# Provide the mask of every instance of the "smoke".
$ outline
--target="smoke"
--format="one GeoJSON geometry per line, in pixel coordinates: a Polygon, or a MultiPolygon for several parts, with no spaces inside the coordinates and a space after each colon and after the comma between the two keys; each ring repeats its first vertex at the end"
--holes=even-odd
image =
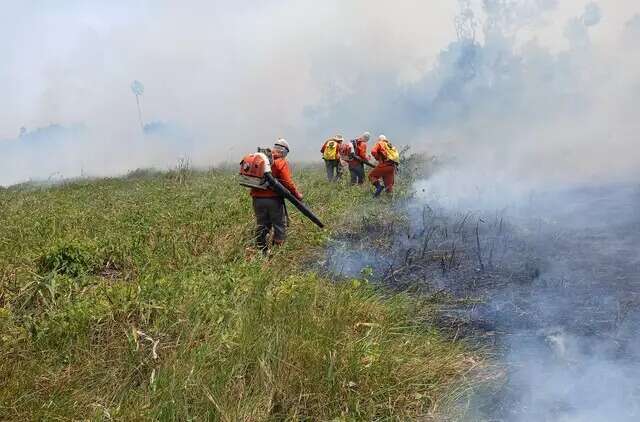
{"type": "MultiPolygon", "coordinates": [[[[606,21],[606,8],[591,2],[567,21],[562,31],[568,45],[553,51],[535,40],[518,38],[531,15],[514,13],[514,3],[485,1],[485,24],[466,22],[467,27],[483,27],[482,37],[465,35],[445,49],[433,71],[420,82],[421,89],[413,91],[416,107],[431,118],[423,133],[440,143],[436,152],[444,158],[441,172],[417,184],[419,194],[417,206],[439,206],[448,217],[471,211],[481,221],[490,221],[498,213],[511,224],[518,242],[493,250],[502,240],[493,228],[481,232],[492,255],[502,255],[489,277],[495,280],[481,291],[486,301],[483,307],[471,311],[470,319],[480,324],[492,323],[510,373],[505,388],[473,416],[518,421],[558,420],[567,421],[630,421],[639,418],[637,377],[640,373],[640,314],[638,307],[638,219],[636,210],[640,201],[635,184],[640,156],[635,141],[640,126],[631,115],[640,93],[637,17],[629,14],[615,39],[605,46],[593,41],[599,26],[606,21]],[[531,273],[530,282],[516,276],[531,273]]],[[[451,278],[450,285],[465,283],[462,278],[483,279],[462,271],[451,278]]],[[[539,15],[550,10],[539,8],[539,15]]]]}
{"type": "Polygon", "coordinates": [[[505,0],[429,2],[413,0],[391,5],[372,4],[366,1],[343,2],[283,1],[255,2],[192,1],[187,8],[165,1],[87,3],[73,0],[53,3],[33,0],[4,6],[0,34],[3,55],[0,70],[0,89],[3,93],[0,149],[3,162],[23,161],[31,147],[16,147],[18,129],[24,125],[30,132],[54,124],[69,127],[81,125],[88,131],[83,148],[71,150],[40,145],[50,163],[40,161],[16,174],[0,164],[0,183],[8,184],[29,178],[47,178],[51,169],[66,175],[77,174],[82,166],[88,174],[112,174],[147,165],[166,167],[187,150],[193,163],[204,166],[235,159],[243,153],[282,135],[293,142],[293,159],[315,159],[318,141],[338,131],[350,137],[364,130],[387,133],[394,141],[471,162],[489,160],[515,178],[537,179],[538,173],[565,179],[603,176],[603,166],[612,177],[632,177],[639,157],[632,143],[637,129],[632,107],[637,91],[638,60],[632,16],[637,12],[632,1],[603,1],[596,4],[573,0],[505,0]],[[175,122],[190,134],[192,146],[153,153],[153,144],[140,133],[134,97],[128,87],[135,78],[145,83],[144,116],[151,121],[175,122]],[[608,166],[601,165],[604,142],[615,151],[608,166]]]}
{"type": "MultiPolygon", "coordinates": [[[[637,252],[640,243],[637,228],[640,221],[635,210],[640,202],[637,186],[610,185],[605,187],[563,190],[536,194],[526,203],[505,213],[527,246],[528,254],[536,263],[536,272],[531,283],[511,282],[493,289],[487,297],[486,308],[492,312],[497,329],[503,333],[500,340],[507,349],[505,360],[511,367],[508,386],[499,398],[498,412],[507,420],[525,421],[544,420],[583,421],[630,421],[638,419],[640,390],[636,381],[640,373],[640,319],[638,274],[640,262],[637,252]]],[[[524,258],[510,247],[499,267],[514,268],[524,258]]]]}
{"type": "MultiPolygon", "coordinates": [[[[494,252],[496,232],[485,228],[486,247],[503,258],[491,273],[494,281],[482,293],[487,303],[470,314],[471,321],[493,324],[499,344],[506,349],[504,361],[510,369],[506,387],[474,416],[519,421],[557,420],[568,421],[635,421],[639,416],[637,378],[640,373],[640,312],[638,308],[638,226],[637,207],[640,203],[636,183],[640,161],[636,141],[640,124],[631,116],[640,98],[640,57],[638,48],[638,15],[627,15],[616,37],[598,45],[594,36],[607,19],[605,4],[589,3],[565,23],[562,32],[567,45],[555,50],[543,47],[538,40],[520,37],[533,16],[543,16],[559,6],[547,3],[534,14],[513,12],[517,2],[484,1],[484,25],[462,7],[466,27],[483,28],[481,36],[468,29],[442,53],[435,67],[412,92],[413,103],[428,120],[423,133],[444,163],[440,172],[417,184],[418,200],[414,206],[439,206],[448,217],[472,211],[479,221],[491,221],[497,213],[512,224],[518,242],[494,252]],[[531,270],[532,281],[519,281],[515,275],[531,270]]],[[[474,274],[460,272],[449,284],[462,284],[474,274]]]]}
{"type": "Polygon", "coordinates": [[[150,160],[136,150],[154,154],[153,144],[140,133],[135,99],[128,87],[134,79],[145,83],[143,102],[145,119],[175,122],[190,133],[194,141],[192,163],[205,166],[237,158],[281,136],[288,138],[295,150],[292,159],[316,158],[317,143],[333,132],[358,133],[372,123],[364,108],[360,120],[348,126],[335,123],[320,129],[308,109],[363,93],[371,105],[377,103],[376,92],[357,92],[357,84],[364,74],[371,84],[378,74],[397,76],[412,69],[416,58],[423,60],[436,52],[454,32],[449,22],[454,10],[450,5],[425,5],[423,1],[413,0],[394,6],[372,6],[366,1],[345,2],[285,1],[252,2],[194,1],[178,6],[168,1],[154,1],[89,3],[71,0],[53,3],[34,0],[3,5],[0,34],[1,51],[0,86],[3,98],[0,126],[0,184],[10,184],[28,177],[46,178],[56,162],[64,174],[83,165],[88,174],[108,174],[151,164],[161,167],[175,161],[174,150],[150,160]],[[20,126],[32,131],[54,124],[70,127],[80,125],[87,128],[86,148],[73,151],[41,145],[52,164],[37,163],[18,174],[7,170],[5,163],[31,155],[29,147],[16,139],[20,126]],[[375,52],[381,48],[388,52],[381,56],[375,52]]]}
{"type": "MultiPolygon", "coordinates": [[[[428,292],[447,291],[459,297],[483,297],[484,304],[452,310],[494,337],[509,371],[507,384],[496,396],[481,401],[472,420],[541,421],[630,421],[638,419],[640,360],[640,256],[637,179],[639,175],[640,151],[636,142],[640,124],[634,116],[640,97],[640,19],[631,2],[584,2],[571,9],[568,2],[487,0],[480,3],[462,0],[456,19],[456,39],[446,45],[427,69],[411,79],[391,83],[392,75],[378,74],[372,87],[385,105],[367,108],[366,99],[354,95],[311,111],[321,125],[355,119],[363,107],[383,126],[394,128],[395,138],[405,140],[438,156],[438,170],[427,179],[416,182],[416,196],[409,202],[410,228],[394,234],[393,247],[379,250],[363,241],[343,244],[336,240],[328,252],[329,265],[336,273],[356,276],[361,268],[372,267],[380,280],[396,288],[417,287],[428,292]]],[[[369,89],[370,77],[359,81],[360,92],[369,89]]]]}
{"type": "MultiPolygon", "coordinates": [[[[510,351],[505,360],[518,368],[510,383],[519,398],[510,420],[632,420],[637,415],[638,317],[619,318],[615,324],[597,322],[600,316],[622,315],[624,297],[638,297],[638,197],[620,184],[637,180],[640,169],[638,102],[640,95],[640,7],[632,0],[468,0],[431,2],[412,0],[385,4],[363,0],[233,2],[194,0],[180,6],[168,1],[52,2],[32,0],[5,4],[0,22],[0,117],[0,185],[35,178],[117,174],[140,167],[168,167],[183,155],[200,167],[237,158],[254,147],[284,135],[293,147],[291,159],[316,159],[319,143],[330,134],[384,133],[394,141],[437,155],[440,170],[417,186],[416,207],[437,203],[450,214],[508,209],[525,250],[535,258],[535,279],[529,287],[513,284],[492,290],[487,306],[503,324],[523,316],[512,309],[530,311],[532,330],[515,330],[516,335],[504,339],[510,351]],[[146,84],[143,105],[147,125],[141,134],[135,100],[128,87],[135,78],[146,84]],[[584,195],[575,186],[600,186],[602,190],[584,195]],[[517,296],[519,307],[509,307],[517,296]]],[[[335,271],[355,272],[382,259],[371,252],[334,266],[335,271]]],[[[505,249],[506,269],[522,264],[520,249],[505,249]]]]}
{"type": "Polygon", "coordinates": [[[435,299],[445,296],[463,300],[444,301],[440,309],[441,327],[449,327],[457,339],[461,333],[472,333],[468,340],[486,342],[507,371],[505,384],[490,394],[476,394],[467,420],[531,422],[536,421],[636,421],[640,414],[640,295],[640,213],[640,191],[637,185],[612,185],[531,192],[505,209],[490,208],[499,191],[487,202],[482,202],[483,190],[464,200],[433,197],[426,179],[424,192],[400,205],[409,217],[407,225],[387,217],[373,229],[348,234],[331,243],[324,266],[336,274],[357,277],[365,274],[389,288],[424,293],[435,299]]]}
{"type": "Polygon", "coordinates": [[[561,31],[553,47],[540,41],[556,14],[561,13],[559,1],[507,1],[487,0],[479,4],[469,1],[459,1],[460,9],[455,20],[457,39],[443,48],[432,65],[418,77],[400,84],[391,82],[392,75],[381,74],[359,80],[357,92],[375,91],[379,107],[367,105],[368,97],[349,96],[314,111],[313,117],[322,125],[356,120],[361,110],[367,110],[381,127],[392,128],[392,139],[426,149],[444,160],[456,159],[452,174],[437,175],[443,182],[440,191],[457,192],[463,198],[480,186],[502,184],[501,189],[523,191],[551,185],[578,183],[599,183],[635,179],[638,175],[640,152],[635,142],[640,126],[633,115],[638,96],[640,56],[633,28],[634,19],[620,23],[620,16],[607,20],[605,13],[615,11],[611,4],[585,3],[563,22],[553,22],[561,31]],[[610,28],[614,21],[619,24],[614,32],[610,28]]]}
{"type": "Polygon", "coordinates": [[[450,46],[442,55],[437,68],[421,83],[421,89],[413,91],[415,103],[432,121],[424,134],[446,142],[436,148],[437,153],[451,155],[473,170],[472,177],[477,184],[477,174],[488,170],[492,173],[483,178],[490,184],[503,174],[514,183],[529,187],[542,184],[608,181],[636,177],[640,155],[634,141],[639,128],[630,113],[637,98],[639,64],[637,50],[623,47],[622,41],[617,42],[617,50],[601,50],[591,44],[590,30],[601,21],[601,9],[591,2],[580,16],[569,20],[564,31],[570,47],[555,54],[542,47],[535,40],[525,41],[518,48],[509,31],[500,28],[514,26],[494,4],[488,11],[490,25],[485,26],[485,39],[482,43],[464,38],[450,46]],[[505,19],[508,24],[495,24],[505,19]]]}

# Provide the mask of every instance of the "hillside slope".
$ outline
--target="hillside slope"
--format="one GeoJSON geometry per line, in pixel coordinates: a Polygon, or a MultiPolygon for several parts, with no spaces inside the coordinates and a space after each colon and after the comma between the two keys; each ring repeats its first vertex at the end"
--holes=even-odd
{"type": "Polygon", "coordinates": [[[428,306],[402,295],[388,295],[368,285],[367,280],[346,280],[335,284],[314,271],[312,263],[322,258],[326,239],[344,223],[343,214],[361,214],[370,223],[391,213],[388,203],[373,202],[367,189],[326,184],[319,169],[306,169],[295,174],[309,204],[330,229],[321,232],[290,206],[292,221],[288,244],[267,261],[250,250],[253,220],[248,193],[237,185],[230,171],[151,173],[139,172],[124,178],[74,182],[46,188],[26,186],[0,191],[0,420],[71,419],[253,420],[358,418],[364,420],[431,416],[459,398],[465,388],[462,380],[475,364],[474,358],[462,345],[445,339],[432,325],[428,306]]]}

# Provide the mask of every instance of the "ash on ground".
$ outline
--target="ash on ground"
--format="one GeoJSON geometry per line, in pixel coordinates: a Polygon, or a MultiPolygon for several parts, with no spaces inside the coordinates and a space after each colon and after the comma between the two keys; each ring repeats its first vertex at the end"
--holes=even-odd
{"type": "Polygon", "coordinates": [[[442,294],[463,300],[453,300],[441,307],[441,323],[457,334],[479,339],[495,348],[508,372],[506,383],[489,394],[478,394],[468,419],[502,421],[640,421],[640,242],[640,189],[634,186],[610,186],[599,188],[576,189],[532,195],[524,203],[497,211],[480,210],[439,204],[426,198],[414,198],[401,206],[408,218],[406,223],[365,229],[334,240],[327,254],[327,267],[336,275],[359,278],[362,272],[372,273],[375,281],[397,290],[409,289],[427,295],[442,294]]]}

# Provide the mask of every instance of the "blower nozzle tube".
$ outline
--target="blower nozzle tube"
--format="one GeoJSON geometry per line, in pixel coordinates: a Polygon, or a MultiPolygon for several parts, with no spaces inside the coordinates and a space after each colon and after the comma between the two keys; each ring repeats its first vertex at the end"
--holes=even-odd
{"type": "Polygon", "coordinates": [[[288,200],[290,202],[304,215],[320,228],[324,228],[324,225],[312,211],[303,203],[297,198],[276,179],[270,172],[266,172],[265,177],[269,183],[270,187],[277,193],[288,200]]]}

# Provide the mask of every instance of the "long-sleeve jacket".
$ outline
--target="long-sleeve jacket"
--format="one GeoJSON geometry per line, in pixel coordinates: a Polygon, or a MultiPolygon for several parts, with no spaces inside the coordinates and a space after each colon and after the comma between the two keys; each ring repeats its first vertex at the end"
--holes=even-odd
{"type": "MultiPolygon", "coordinates": [[[[272,175],[288,190],[298,199],[302,199],[302,195],[296,186],[292,178],[290,169],[287,160],[282,157],[275,157],[272,166],[271,164],[272,175]]],[[[253,188],[250,192],[250,196],[259,198],[270,197],[278,197],[279,195],[274,191],[270,189],[264,190],[253,188]]]]}
{"type": "Polygon", "coordinates": [[[372,148],[371,152],[372,156],[379,162],[383,162],[387,159],[384,148],[383,149],[382,142],[384,141],[380,141],[376,143],[376,145],[372,148]]]}
{"type": "Polygon", "coordinates": [[[339,152],[340,158],[346,162],[347,161],[351,160],[353,156],[353,147],[351,142],[344,142],[340,144],[339,148],[339,152]]]}
{"type": "Polygon", "coordinates": [[[323,144],[320,150],[320,153],[324,153],[325,150],[327,145],[330,141],[333,141],[333,139],[327,139],[323,144]]]}

